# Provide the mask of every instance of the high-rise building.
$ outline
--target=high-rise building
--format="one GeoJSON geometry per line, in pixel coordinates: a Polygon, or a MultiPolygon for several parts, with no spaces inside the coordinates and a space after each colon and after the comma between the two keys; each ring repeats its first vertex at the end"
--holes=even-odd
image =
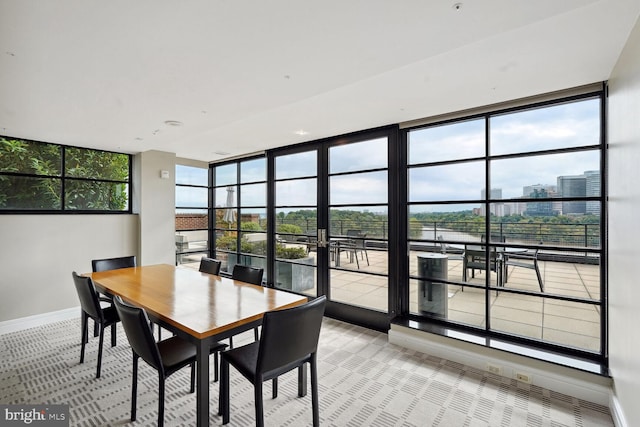
{"type": "MultiPolygon", "coordinates": [[[[531,216],[550,216],[559,214],[561,207],[557,202],[543,201],[545,202],[527,202],[526,207],[525,214],[531,216]]],[[[542,198],[546,199],[550,198],[557,197],[556,185],[538,184],[523,187],[523,198],[542,198]]]]}
{"type": "MultiPolygon", "coordinates": [[[[586,197],[586,179],[585,175],[569,175],[565,176],[557,176],[557,187],[559,196],[564,198],[575,197],[586,197]]],[[[586,201],[562,201],[562,215],[577,214],[586,214],[586,201]]]]}
{"type": "MultiPolygon", "coordinates": [[[[504,207],[504,203],[491,203],[490,208],[490,213],[497,216],[505,216],[504,207]]],[[[495,200],[502,200],[502,188],[492,188],[490,194],[490,199],[495,200]]],[[[484,200],[486,197],[486,190],[482,189],[481,192],[481,198],[484,200]]],[[[480,208],[481,215],[485,214],[484,204],[480,208]]]]}
{"type": "MultiPolygon", "coordinates": [[[[599,171],[585,171],[584,174],[586,178],[586,197],[600,197],[600,189],[601,179],[599,171]]],[[[586,214],[600,215],[600,203],[593,201],[586,201],[586,214]]]]}

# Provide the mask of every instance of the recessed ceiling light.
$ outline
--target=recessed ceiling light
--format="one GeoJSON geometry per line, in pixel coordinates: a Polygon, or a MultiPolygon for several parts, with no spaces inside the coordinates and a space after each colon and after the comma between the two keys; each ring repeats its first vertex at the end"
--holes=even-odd
{"type": "Polygon", "coordinates": [[[171,126],[176,127],[183,126],[183,123],[179,121],[175,120],[165,120],[164,122],[167,126],[171,126]]]}
{"type": "Polygon", "coordinates": [[[454,4],[453,4],[452,8],[456,11],[460,11],[462,9],[463,3],[456,3],[454,4]]]}
{"type": "Polygon", "coordinates": [[[303,136],[304,135],[306,135],[310,133],[302,129],[301,129],[293,132],[297,135],[303,136]]]}

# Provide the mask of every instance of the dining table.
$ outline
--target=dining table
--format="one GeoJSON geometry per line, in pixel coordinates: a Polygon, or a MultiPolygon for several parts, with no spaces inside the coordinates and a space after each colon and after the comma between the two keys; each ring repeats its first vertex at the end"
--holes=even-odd
{"type": "Polygon", "coordinates": [[[120,296],[124,301],[145,309],[151,321],[194,344],[196,348],[197,382],[196,408],[197,412],[196,426],[208,426],[210,419],[209,395],[210,391],[209,344],[251,329],[260,325],[265,312],[297,306],[307,302],[307,297],[271,288],[254,285],[229,278],[200,272],[192,269],[165,264],[157,264],[85,274],[91,278],[99,291],[112,296],[120,296]]]}

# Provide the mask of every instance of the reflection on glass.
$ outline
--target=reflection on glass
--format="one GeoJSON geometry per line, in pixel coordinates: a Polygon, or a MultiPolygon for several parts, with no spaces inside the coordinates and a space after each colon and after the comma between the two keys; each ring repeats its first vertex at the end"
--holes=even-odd
{"type": "Polygon", "coordinates": [[[596,197],[600,195],[600,175],[599,171],[600,159],[599,151],[578,152],[496,160],[491,161],[491,188],[500,190],[500,198],[531,197],[532,192],[536,198],[535,190],[545,190],[537,196],[545,193],[550,197],[596,197]]]}
{"type": "Polygon", "coordinates": [[[266,183],[261,183],[259,184],[249,184],[240,186],[241,202],[242,206],[266,206],[266,183]]]}
{"type": "Polygon", "coordinates": [[[330,177],[329,188],[330,186],[330,201],[332,205],[340,204],[361,203],[386,203],[388,194],[387,175],[386,171],[359,173],[344,175],[330,177]]]}
{"type": "Polygon", "coordinates": [[[495,155],[563,148],[596,145],[600,143],[600,102],[598,98],[576,101],[552,106],[546,106],[534,109],[490,117],[490,127],[491,154],[495,155]]]}
{"type": "Polygon", "coordinates": [[[240,163],[240,179],[241,183],[255,182],[266,181],[266,159],[264,158],[255,159],[246,161],[240,163]]]}
{"type": "Polygon", "coordinates": [[[215,175],[214,185],[219,186],[228,185],[237,183],[237,164],[235,163],[224,165],[214,167],[215,175]]]}
{"type": "Polygon", "coordinates": [[[314,296],[316,295],[316,278],[315,257],[304,257],[296,260],[288,261],[276,261],[276,279],[275,288],[282,289],[314,296]]]}
{"type": "Polygon", "coordinates": [[[317,199],[317,178],[305,179],[276,182],[276,192],[275,197],[277,206],[310,206],[315,207],[317,199]]]}
{"type": "Polygon", "coordinates": [[[484,162],[476,161],[455,164],[436,166],[413,168],[409,170],[409,202],[427,201],[466,200],[480,199],[484,190],[485,176],[484,162]]]}
{"type": "Polygon", "coordinates": [[[208,186],[208,168],[203,168],[187,166],[177,164],[175,174],[176,184],[191,185],[208,186]]]}
{"type": "Polygon", "coordinates": [[[208,189],[201,187],[191,187],[175,186],[175,204],[179,207],[208,207],[208,189]]]}
{"type": "Polygon", "coordinates": [[[408,133],[408,165],[480,157],[485,156],[485,132],[484,119],[475,119],[443,125],[439,125],[421,129],[413,130],[408,133]]]}
{"type": "Polygon", "coordinates": [[[277,156],[275,159],[275,180],[291,178],[315,176],[317,175],[317,155],[316,151],[308,151],[310,152],[305,152],[282,156],[277,156]]]}
{"type": "Polygon", "coordinates": [[[382,276],[364,275],[355,271],[349,271],[330,269],[331,300],[383,312],[388,312],[388,277],[382,276]]]}
{"type": "Polygon", "coordinates": [[[329,148],[330,165],[330,174],[372,169],[386,168],[388,163],[387,158],[387,147],[388,139],[385,137],[372,140],[335,146],[329,148]]]}

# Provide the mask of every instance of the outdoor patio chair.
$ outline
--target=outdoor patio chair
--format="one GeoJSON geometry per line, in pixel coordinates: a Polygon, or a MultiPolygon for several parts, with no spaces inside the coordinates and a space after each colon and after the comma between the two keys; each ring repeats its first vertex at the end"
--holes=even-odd
{"type": "Polygon", "coordinates": [[[508,266],[532,269],[535,270],[540,290],[540,292],[544,292],[544,285],[538,263],[538,255],[539,249],[537,248],[532,251],[527,250],[526,252],[520,253],[509,254],[505,256],[504,265],[505,269],[504,273],[504,282],[506,283],[508,279],[508,266]]]}

